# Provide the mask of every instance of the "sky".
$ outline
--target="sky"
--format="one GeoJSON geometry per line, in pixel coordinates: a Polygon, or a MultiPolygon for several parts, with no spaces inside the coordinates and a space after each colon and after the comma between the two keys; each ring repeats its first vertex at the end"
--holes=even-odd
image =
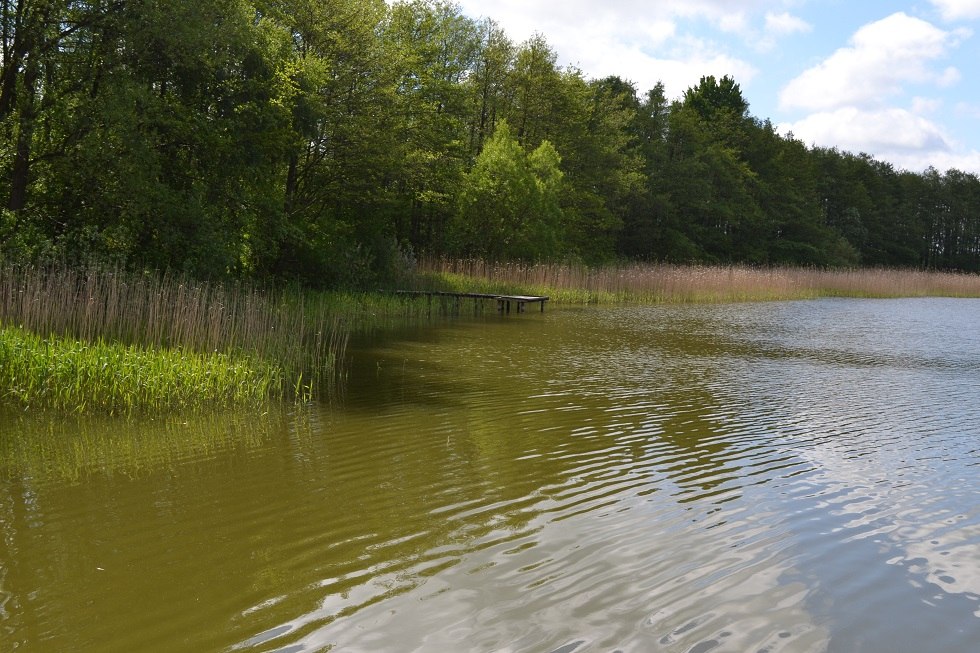
{"type": "Polygon", "coordinates": [[[704,75],[730,76],[738,83],[754,117],[771,120],[781,134],[793,136],[811,146],[835,147],[854,153],[866,153],[900,168],[919,173],[931,166],[943,172],[952,167],[980,175],[980,0],[580,0],[459,0],[466,16],[494,18],[515,43],[541,33],[557,53],[560,65],[578,67],[588,79],[616,75],[633,82],[641,96],[661,80],[670,99],[678,98],[704,75]]]}

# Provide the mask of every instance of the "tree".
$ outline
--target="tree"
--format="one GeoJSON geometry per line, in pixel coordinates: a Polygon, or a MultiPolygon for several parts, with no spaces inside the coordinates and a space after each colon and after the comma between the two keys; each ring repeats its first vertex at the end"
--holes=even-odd
{"type": "Polygon", "coordinates": [[[834,149],[813,148],[810,155],[817,171],[817,193],[823,222],[847,241],[860,255],[860,262],[866,262],[869,236],[867,221],[874,210],[874,202],[861,178],[855,175],[856,167],[864,165],[851,154],[843,154],[834,149]]]}
{"type": "Polygon", "coordinates": [[[729,144],[728,139],[722,138],[692,105],[677,102],[671,107],[667,143],[667,162],[663,183],[671,201],[670,211],[665,230],[665,247],[668,258],[712,262],[729,262],[753,255],[745,249],[745,234],[755,232],[762,215],[754,196],[757,176],[744,159],[740,150],[729,144]]]}
{"type": "Polygon", "coordinates": [[[663,83],[658,82],[645,96],[637,109],[633,127],[643,183],[642,190],[633,197],[624,216],[624,226],[619,238],[618,251],[628,256],[643,259],[665,259],[672,255],[676,257],[675,248],[668,245],[668,235],[678,231],[669,226],[669,219],[672,214],[671,197],[665,182],[667,177],[668,155],[667,145],[670,116],[670,104],[667,100],[663,83]]]}
{"type": "Polygon", "coordinates": [[[61,132],[56,135],[68,141],[51,143],[49,134],[37,134],[38,126],[54,117],[64,117],[64,111],[98,93],[106,58],[110,56],[113,22],[123,6],[122,1],[98,0],[76,2],[69,0],[4,0],[0,12],[0,136],[13,147],[0,153],[6,190],[5,205],[8,210],[19,211],[27,207],[32,184],[36,181],[33,168],[38,161],[57,155],[57,148],[69,145],[79,134],[61,132]]]}
{"type": "Polygon", "coordinates": [[[480,44],[477,24],[461,14],[458,5],[416,0],[393,5],[385,26],[384,39],[389,58],[398,67],[396,125],[398,157],[391,181],[396,203],[394,219],[398,239],[419,251],[440,245],[446,225],[455,207],[456,195],[464,169],[470,161],[466,126],[469,108],[465,80],[476,63],[480,44]]]}
{"type": "Polygon", "coordinates": [[[478,24],[479,42],[478,52],[472,69],[465,82],[466,87],[470,95],[471,113],[469,124],[469,143],[471,155],[475,157],[482,149],[484,141],[495,131],[498,119],[504,119],[511,100],[509,78],[511,74],[515,53],[514,46],[497,23],[488,19],[478,24]]]}
{"type": "Polygon", "coordinates": [[[749,105],[742,95],[740,87],[731,77],[725,76],[718,80],[713,76],[703,76],[697,86],[689,88],[685,91],[682,102],[685,107],[694,111],[702,120],[705,128],[715,140],[739,153],[746,145],[746,128],[751,123],[748,112],[749,105]]]}
{"type": "Polygon", "coordinates": [[[980,270],[980,228],[978,214],[980,207],[980,180],[974,175],[955,169],[950,169],[940,177],[933,169],[927,173],[934,188],[938,185],[939,202],[935,204],[932,223],[933,255],[941,267],[962,270],[980,270]]]}
{"type": "Polygon", "coordinates": [[[565,101],[560,133],[560,144],[567,181],[565,208],[569,234],[568,243],[572,253],[591,263],[595,263],[614,258],[617,239],[625,218],[644,191],[643,163],[638,147],[636,124],[639,103],[634,86],[616,76],[588,82],[577,71],[569,71],[563,76],[565,101]]]}
{"type": "Polygon", "coordinates": [[[823,221],[817,189],[817,167],[806,146],[791,135],[781,137],[769,121],[752,123],[747,130],[746,160],[759,177],[755,193],[762,215],[755,231],[745,231],[742,235],[745,241],[740,249],[746,252],[746,259],[776,264],[819,265],[854,265],[858,259],[858,251],[823,221]]]}
{"type": "Polygon", "coordinates": [[[977,270],[980,264],[980,180],[965,171],[900,172],[870,156],[808,147],[753,116],[733,78],[706,76],[671,103],[660,83],[643,96],[623,78],[588,79],[575,67],[562,67],[542,34],[515,46],[493,20],[472,21],[450,0],[2,0],[0,15],[0,244],[2,255],[26,260],[103,261],[137,268],[178,269],[200,276],[270,276],[329,286],[371,283],[391,267],[399,248],[529,260],[570,258],[596,264],[618,256],[678,261],[898,265],[977,270]]]}
{"type": "Polygon", "coordinates": [[[697,86],[688,88],[685,92],[683,98],[683,103],[698,113],[702,119],[710,121],[720,118],[724,114],[740,119],[747,116],[749,105],[742,95],[740,87],[731,77],[726,75],[719,80],[710,76],[702,76],[697,86]]]}
{"type": "Polygon", "coordinates": [[[527,147],[535,147],[545,139],[554,140],[561,128],[554,120],[561,104],[562,86],[561,73],[557,65],[557,55],[542,35],[535,35],[518,48],[508,82],[511,87],[510,96],[512,101],[505,116],[513,126],[517,140],[527,147]]]}
{"type": "Polygon", "coordinates": [[[2,129],[9,130],[17,148],[0,153],[8,162],[8,207],[28,213],[34,232],[44,239],[55,256],[69,261],[93,258],[158,268],[174,267],[209,275],[237,274],[247,258],[246,231],[269,188],[269,164],[281,151],[278,108],[271,102],[275,78],[272,36],[266,25],[256,23],[254,8],[244,0],[217,0],[203,4],[182,0],[46,3],[23,0],[19,19],[6,4],[3,16],[5,80],[14,93],[1,101],[7,113],[2,129]]]}
{"type": "Polygon", "coordinates": [[[560,255],[564,237],[559,197],[563,175],[559,167],[560,157],[550,142],[544,141],[529,155],[513,135],[507,122],[503,120],[486,143],[473,168],[464,178],[457,217],[453,225],[453,239],[457,253],[467,256],[477,256],[492,260],[520,259],[530,261],[550,259],[560,255]]]}
{"type": "Polygon", "coordinates": [[[263,12],[291,34],[292,58],[280,81],[286,90],[279,101],[287,105],[293,116],[292,141],[281,173],[285,219],[265,225],[258,237],[265,247],[257,265],[263,273],[300,279],[314,285],[354,283],[356,277],[367,276],[374,260],[383,253],[394,234],[387,213],[391,200],[388,190],[400,149],[396,147],[398,59],[391,60],[378,37],[388,9],[383,0],[270,0],[262,3],[263,12]]]}

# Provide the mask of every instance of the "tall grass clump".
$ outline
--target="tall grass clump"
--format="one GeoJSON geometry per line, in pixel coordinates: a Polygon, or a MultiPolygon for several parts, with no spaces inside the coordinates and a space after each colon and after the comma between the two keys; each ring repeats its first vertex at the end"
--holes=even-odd
{"type": "Polygon", "coordinates": [[[0,402],[31,408],[43,408],[71,412],[94,412],[112,414],[157,413],[225,406],[248,405],[281,397],[284,390],[282,372],[277,366],[266,362],[242,358],[237,359],[221,353],[199,353],[173,349],[147,349],[132,345],[111,344],[100,340],[90,344],[63,337],[42,337],[19,328],[0,326],[0,402]]]}
{"type": "Polygon", "coordinates": [[[251,284],[228,284],[194,281],[181,275],[128,273],[116,270],[18,267],[0,267],[0,322],[41,335],[71,338],[84,343],[111,342],[157,350],[177,350],[185,354],[219,354],[236,359],[247,359],[273,365],[281,371],[285,395],[308,397],[334,383],[348,340],[348,328],[322,296],[251,284]]]}
{"type": "Polygon", "coordinates": [[[881,269],[875,268],[830,270],[804,269],[791,270],[796,284],[816,289],[821,296],[866,297],[955,297],[968,298],[980,297],[980,275],[968,273],[911,269],[881,269]]]}
{"type": "Polygon", "coordinates": [[[927,296],[980,297],[980,275],[962,273],[891,269],[854,269],[834,270],[813,268],[685,265],[638,263],[610,265],[596,268],[574,264],[493,263],[480,260],[429,259],[419,262],[418,288],[438,290],[470,290],[475,288],[482,292],[529,293],[549,296],[553,302],[571,304],[724,302],[814,298],[829,296],[872,297],[904,297],[927,296]]]}

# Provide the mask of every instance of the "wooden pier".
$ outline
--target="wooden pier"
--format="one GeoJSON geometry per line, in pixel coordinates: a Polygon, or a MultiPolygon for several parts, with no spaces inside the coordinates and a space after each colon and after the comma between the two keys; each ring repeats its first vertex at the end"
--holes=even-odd
{"type": "Polygon", "coordinates": [[[497,311],[504,314],[510,314],[513,306],[518,313],[525,312],[528,304],[540,304],[540,311],[544,312],[545,303],[550,299],[546,296],[515,295],[435,291],[395,290],[394,294],[406,296],[436,298],[442,298],[455,301],[457,305],[464,299],[473,299],[476,305],[483,301],[494,300],[497,304],[497,311]]]}

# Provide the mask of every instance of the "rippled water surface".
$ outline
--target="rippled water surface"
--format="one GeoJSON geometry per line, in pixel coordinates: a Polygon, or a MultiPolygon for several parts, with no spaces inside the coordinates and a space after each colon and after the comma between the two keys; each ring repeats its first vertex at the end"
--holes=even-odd
{"type": "Polygon", "coordinates": [[[345,394],[335,406],[283,412],[148,422],[37,420],[0,412],[0,651],[446,651],[909,652],[973,652],[980,633],[980,301],[920,300],[842,300],[714,306],[571,309],[460,321],[366,338],[355,350],[345,394]]]}

